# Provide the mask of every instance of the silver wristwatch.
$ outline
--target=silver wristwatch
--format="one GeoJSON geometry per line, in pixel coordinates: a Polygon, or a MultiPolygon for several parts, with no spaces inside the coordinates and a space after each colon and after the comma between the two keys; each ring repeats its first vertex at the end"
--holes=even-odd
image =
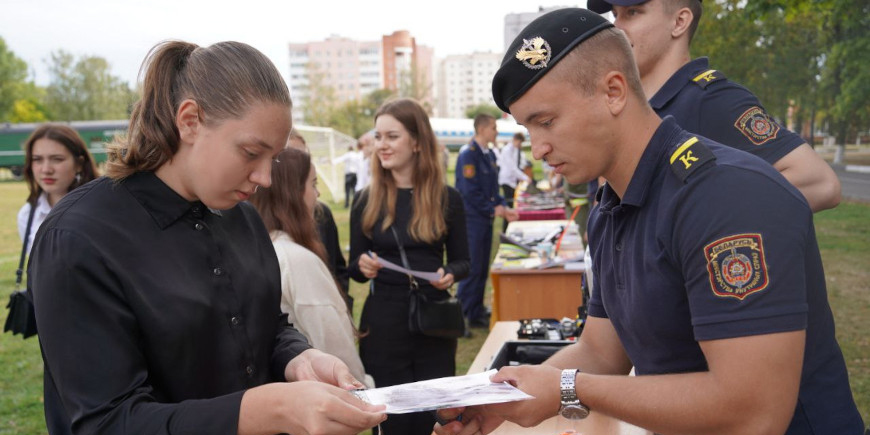
{"type": "Polygon", "coordinates": [[[579,370],[575,369],[567,369],[562,371],[560,384],[561,396],[561,404],[559,412],[562,417],[573,420],[582,419],[588,416],[590,411],[588,407],[581,403],[576,393],[575,386],[575,379],[576,375],[579,370]]]}

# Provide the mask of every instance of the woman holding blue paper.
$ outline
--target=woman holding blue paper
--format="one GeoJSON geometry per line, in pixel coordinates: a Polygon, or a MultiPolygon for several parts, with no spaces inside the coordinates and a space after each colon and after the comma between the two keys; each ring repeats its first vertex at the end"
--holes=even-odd
{"type": "MultiPolygon", "coordinates": [[[[428,336],[411,332],[408,323],[411,290],[408,275],[382,268],[378,257],[412,270],[438,273],[439,279],[427,282],[416,278],[420,291],[432,300],[449,298],[448,289],[457,281],[467,276],[470,266],[466,235],[464,208],[460,193],[445,184],[437,143],[426,113],[418,103],[407,98],[384,103],[375,116],[375,142],[370,185],[356,196],[351,213],[350,277],[359,282],[371,281],[370,293],[365,303],[360,323],[360,354],[367,373],[372,375],[378,387],[382,387],[454,375],[457,339],[428,336]],[[443,264],[446,249],[447,265],[443,264]]],[[[385,434],[430,434],[435,420],[428,412],[392,416],[381,425],[385,434]]]]}

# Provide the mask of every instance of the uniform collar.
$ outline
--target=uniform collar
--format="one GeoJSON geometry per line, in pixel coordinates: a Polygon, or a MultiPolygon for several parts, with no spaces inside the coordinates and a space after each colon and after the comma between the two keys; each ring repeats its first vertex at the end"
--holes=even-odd
{"type": "Polygon", "coordinates": [[[651,187],[657,184],[655,180],[660,171],[666,169],[667,165],[663,163],[665,154],[678,140],[682,131],[676,123],[672,116],[666,116],[654,133],[643,153],[633,174],[623,199],[619,198],[608,183],[601,194],[602,210],[609,211],[620,205],[640,207],[644,205],[651,187]]]}
{"type": "Polygon", "coordinates": [[[200,201],[187,201],[157,177],[154,172],[138,172],[125,179],[122,184],[145,209],[152,217],[160,228],[164,229],[189,212],[194,217],[200,219],[209,209],[200,201]]]}
{"type": "Polygon", "coordinates": [[[678,94],[682,88],[688,85],[691,81],[699,72],[709,69],[709,62],[707,57],[700,57],[689,62],[684,65],[671,76],[659,90],[650,100],[650,104],[654,110],[658,110],[662,108],[678,94]]]}
{"type": "Polygon", "coordinates": [[[472,149],[475,149],[485,155],[488,150],[485,151],[483,147],[479,144],[477,143],[475,139],[472,138],[472,139],[469,145],[472,149]]]}

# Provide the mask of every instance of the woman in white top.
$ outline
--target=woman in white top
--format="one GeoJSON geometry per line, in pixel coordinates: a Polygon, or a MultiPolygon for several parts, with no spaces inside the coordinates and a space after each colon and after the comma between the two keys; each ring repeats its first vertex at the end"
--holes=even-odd
{"type": "Polygon", "coordinates": [[[251,203],[256,207],[270,233],[277,255],[281,271],[282,293],[281,307],[295,327],[307,337],[311,345],[318,349],[336,356],[345,362],[354,376],[371,387],[374,381],[366,375],[355,345],[356,333],[344,299],[335,279],[326,266],[326,251],[318,235],[314,215],[319,194],[316,185],[316,173],[309,154],[298,149],[288,148],[279,154],[272,170],[272,184],[270,188],[256,193],[250,198],[251,203]]]}
{"type": "Polygon", "coordinates": [[[83,140],[75,130],[68,126],[60,124],[44,124],[37,127],[25,143],[25,161],[23,176],[29,188],[29,195],[25,204],[19,211],[17,220],[20,239],[24,240],[31,211],[35,206],[26,251],[29,253],[37,230],[54,205],[70,191],[96,178],[97,170],[94,161],[83,140]]]}

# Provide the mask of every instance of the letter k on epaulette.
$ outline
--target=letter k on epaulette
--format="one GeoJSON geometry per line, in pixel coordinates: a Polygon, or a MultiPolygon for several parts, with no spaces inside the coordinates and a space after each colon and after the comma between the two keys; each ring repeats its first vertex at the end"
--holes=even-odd
{"type": "Polygon", "coordinates": [[[726,78],[722,72],[712,69],[710,69],[701,73],[693,78],[692,81],[693,82],[702,88],[706,88],[710,84],[717,81],[722,80],[726,78]]]}
{"type": "Polygon", "coordinates": [[[698,137],[692,137],[679,146],[670,157],[671,168],[680,180],[685,183],[687,177],[707,162],[717,159],[710,150],[702,143],[700,143],[698,137]]]}

